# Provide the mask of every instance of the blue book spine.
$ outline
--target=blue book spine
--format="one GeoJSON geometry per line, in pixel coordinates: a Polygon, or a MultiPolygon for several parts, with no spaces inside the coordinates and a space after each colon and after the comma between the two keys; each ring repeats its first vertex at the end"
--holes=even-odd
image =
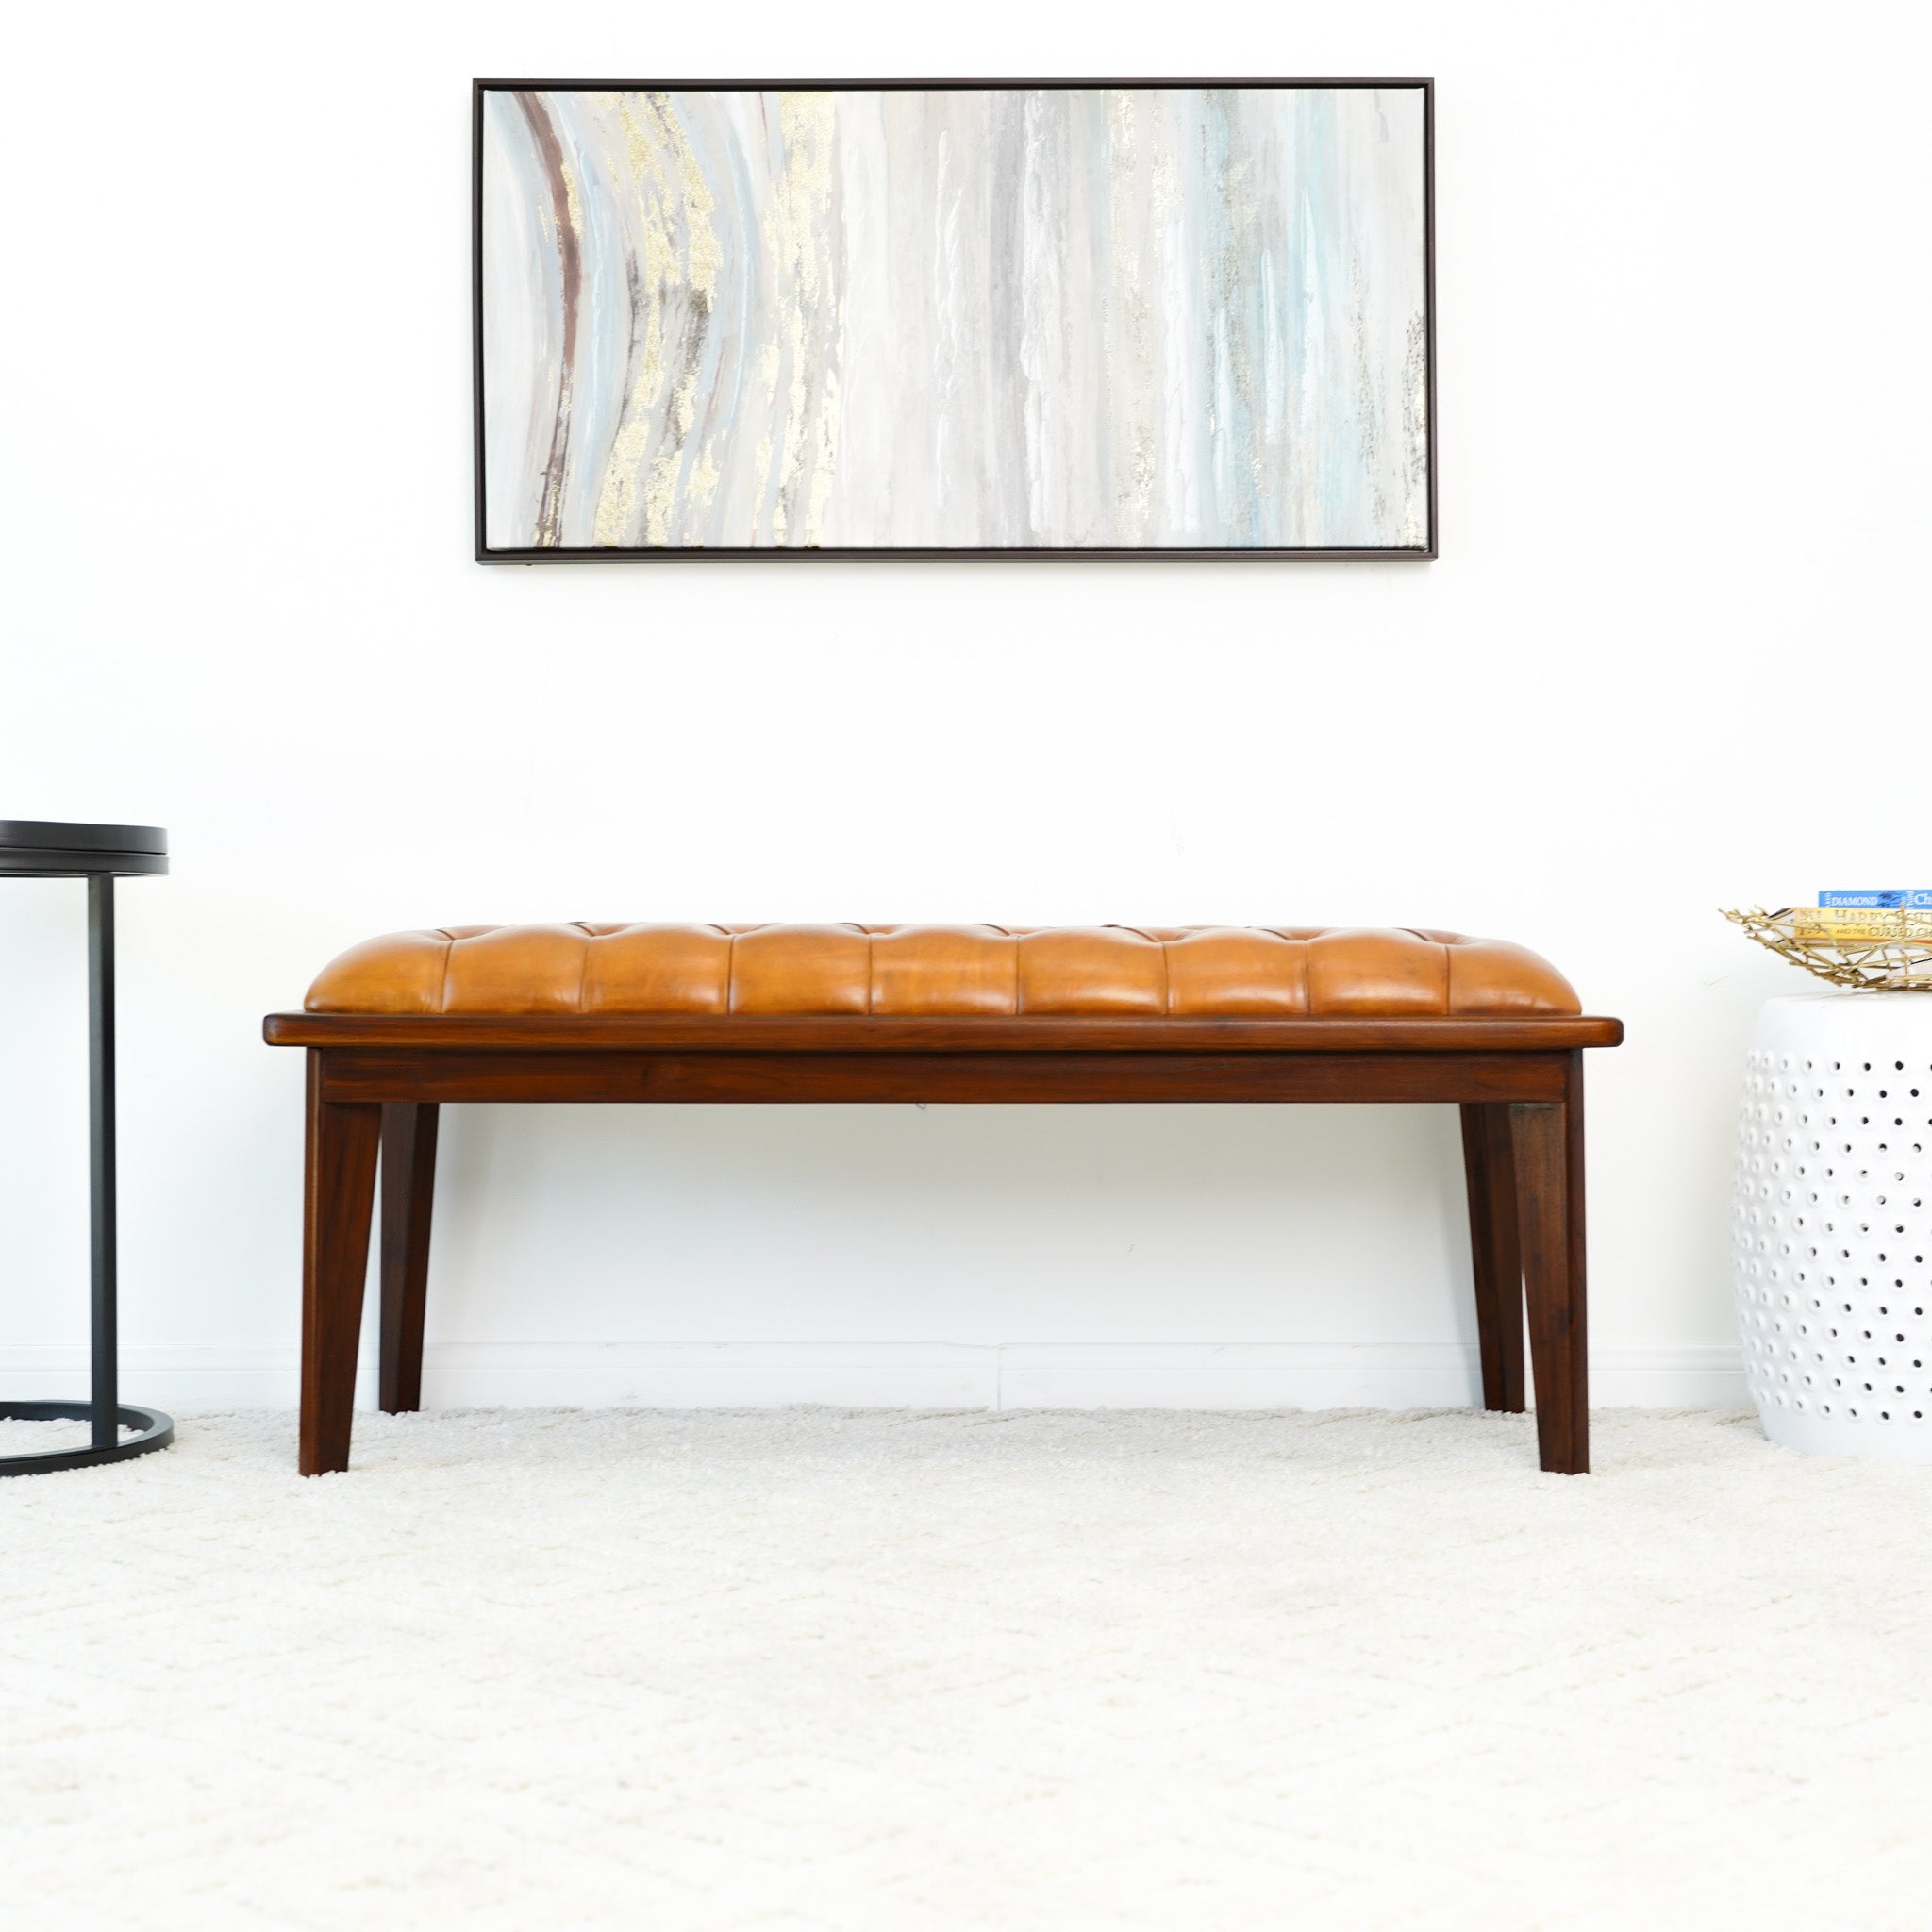
{"type": "Polygon", "coordinates": [[[1897,909],[1907,905],[1907,893],[1902,889],[1821,891],[1817,902],[1821,908],[1836,907],[1878,909],[1897,909]]]}

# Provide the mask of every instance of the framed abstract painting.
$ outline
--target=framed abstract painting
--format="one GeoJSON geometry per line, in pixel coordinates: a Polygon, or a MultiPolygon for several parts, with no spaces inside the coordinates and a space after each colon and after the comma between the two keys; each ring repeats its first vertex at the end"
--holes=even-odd
{"type": "Polygon", "coordinates": [[[851,82],[477,81],[475,92],[474,194],[477,557],[510,561],[832,556],[1431,558],[1436,553],[1432,86],[1427,80],[851,82]]]}

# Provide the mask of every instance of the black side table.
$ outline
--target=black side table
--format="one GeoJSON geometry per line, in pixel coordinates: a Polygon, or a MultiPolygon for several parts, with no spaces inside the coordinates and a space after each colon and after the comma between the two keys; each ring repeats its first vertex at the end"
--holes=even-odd
{"type": "Polygon", "coordinates": [[[87,878],[89,896],[89,976],[92,1286],[92,1390],[90,1401],[0,1401],[0,1418],[14,1420],[90,1420],[92,1426],[89,1447],[0,1457],[0,1476],[57,1471],[123,1460],[168,1446],[175,1433],[172,1419],[157,1410],[121,1404],[118,1391],[113,881],[117,877],[168,873],[166,832],[156,827],[0,820],[0,875],[87,878]],[[140,1432],[122,1441],[122,1426],[140,1432]]]}

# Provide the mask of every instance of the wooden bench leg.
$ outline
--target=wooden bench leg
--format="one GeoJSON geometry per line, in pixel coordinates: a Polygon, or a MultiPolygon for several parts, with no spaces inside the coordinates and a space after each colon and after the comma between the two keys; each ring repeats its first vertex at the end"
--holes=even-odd
{"type": "Polygon", "coordinates": [[[420,1409],[426,1292],[439,1116],[439,1107],[432,1103],[389,1103],[381,1107],[381,1175],[379,1407],[388,1414],[420,1409]]]}
{"type": "Polygon", "coordinates": [[[1465,1103],[1460,1108],[1484,1407],[1491,1411],[1522,1412],[1525,1407],[1522,1262],[1518,1232],[1517,1182],[1507,1103],[1465,1103]]]}
{"type": "Polygon", "coordinates": [[[1581,1056],[1573,1053],[1565,1103],[1513,1103],[1510,1110],[1519,1194],[1519,1216],[1541,1468],[1574,1474],[1589,1471],[1589,1441],[1581,1056]]]}
{"type": "Polygon", "coordinates": [[[345,1470],[349,1459],[357,1364],[382,1108],[375,1103],[332,1104],[322,1100],[320,1050],[308,1051],[304,1242],[304,1307],[299,1466],[304,1476],[345,1470]]]}

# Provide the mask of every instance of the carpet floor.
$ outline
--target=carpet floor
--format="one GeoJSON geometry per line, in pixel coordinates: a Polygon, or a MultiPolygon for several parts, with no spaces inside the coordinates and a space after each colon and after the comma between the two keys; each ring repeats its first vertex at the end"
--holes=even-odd
{"type": "MultiPolygon", "coordinates": [[[[1794,1457],[1738,1415],[1600,1411],[1593,1477],[1539,1475],[1528,1420],[1460,1414],[933,1413],[808,1409],[755,1412],[517,1411],[359,1418],[353,1473],[299,1482],[286,1413],[193,1418],[174,1451],[127,1465],[0,1483],[0,1925],[228,1928],[919,1932],[924,1927],[1320,1928],[1922,1928],[1932,1922],[1932,1472],[1794,1457]]],[[[6,1424],[0,1451],[26,1446],[38,1425],[6,1424]]]]}

